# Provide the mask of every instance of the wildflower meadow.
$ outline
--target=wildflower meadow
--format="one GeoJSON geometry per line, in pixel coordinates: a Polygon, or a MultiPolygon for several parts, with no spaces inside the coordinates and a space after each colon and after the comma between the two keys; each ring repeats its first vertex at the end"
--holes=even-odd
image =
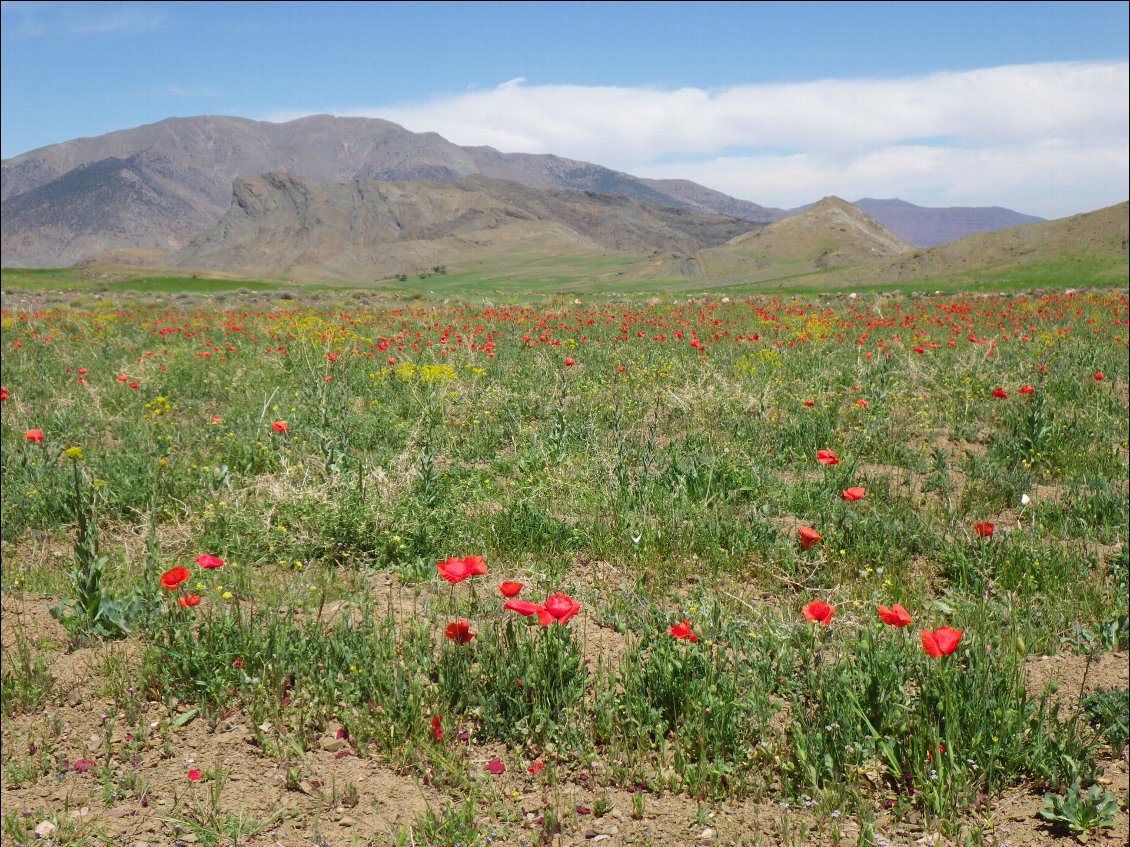
{"type": "Polygon", "coordinates": [[[1128,355],[1130,299],[1120,290],[1008,295],[544,299],[534,304],[384,299],[367,292],[311,292],[286,301],[270,295],[7,297],[2,316],[3,839],[5,844],[242,845],[743,845],[1124,843],[1127,839],[1128,355]]]}

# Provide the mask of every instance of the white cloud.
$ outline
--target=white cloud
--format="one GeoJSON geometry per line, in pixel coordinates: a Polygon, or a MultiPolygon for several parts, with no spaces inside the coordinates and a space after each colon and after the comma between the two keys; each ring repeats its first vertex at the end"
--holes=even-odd
{"type": "Polygon", "coordinates": [[[158,29],[169,17],[159,9],[131,4],[72,2],[24,2],[5,0],[2,6],[5,32],[15,38],[26,39],[63,35],[70,36],[135,35],[158,29]]]}
{"type": "Polygon", "coordinates": [[[218,90],[213,88],[186,86],[175,84],[170,84],[165,87],[165,92],[173,97],[184,98],[214,98],[221,97],[222,93],[218,90]]]}
{"type": "Polygon", "coordinates": [[[551,153],[592,162],[643,176],[692,179],[730,194],[770,206],[791,207],[834,193],[849,198],[896,196],[926,205],[1002,205],[1049,218],[1089,210],[1127,199],[1130,155],[1130,65],[1126,62],[1075,62],[1009,66],[895,79],[824,80],[800,83],[738,86],[715,90],[531,85],[520,76],[493,88],[457,93],[420,103],[329,110],[341,115],[382,117],[416,131],[435,131],[459,145],[489,145],[506,152],[551,153]]]}
{"type": "Polygon", "coordinates": [[[72,28],[75,33],[87,35],[133,35],[152,31],[162,24],[167,17],[159,11],[144,9],[124,9],[122,10],[79,18],[73,21],[72,28]]]}

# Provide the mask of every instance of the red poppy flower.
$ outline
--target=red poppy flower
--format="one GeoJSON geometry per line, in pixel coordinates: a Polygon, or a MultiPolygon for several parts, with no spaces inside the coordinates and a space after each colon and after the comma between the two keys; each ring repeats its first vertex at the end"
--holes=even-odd
{"type": "Polygon", "coordinates": [[[574,599],[564,594],[553,594],[548,597],[541,611],[537,612],[540,624],[547,626],[555,622],[563,625],[580,610],[580,604],[574,599]]]}
{"type": "Polygon", "coordinates": [[[898,628],[902,628],[910,624],[912,619],[909,613],[899,604],[893,604],[890,608],[882,605],[877,608],[878,615],[884,624],[898,628]]]}
{"type": "Polygon", "coordinates": [[[835,612],[835,607],[832,605],[820,600],[815,600],[807,604],[803,609],[804,617],[811,622],[820,623],[828,627],[835,612]]]}
{"type": "Polygon", "coordinates": [[[233,668],[238,669],[242,669],[244,665],[242,658],[236,658],[233,662],[233,668]]]}
{"type": "Polygon", "coordinates": [[[817,543],[821,542],[823,538],[815,529],[808,527],[800,527],[798,532],[803,550],[807,550],[817,543]]]}
{"type": "Polygon", "coordinates": [[[521,591],[524,586],[522,583],[516,582],[503,582],[499,587],[501,592],[505,597],[510,598],[517,596],[521,591]]]}
{"type": "Polygon", "coordinates": [[[218,424],[222,423],[222,416],[218,415],[213,415],[211,418],[211,424],[218,424]]]}
{"type": "Polygon", "coordinates": [[[948,627],[940,627],[935,630],[923,630],[921,634],[922,645],[927,655],[936,658],[953,653],[958,646],[963,636],[964,632],[948,627]]]}
{"type": "Polygon", "coordinates": [[[569,367],[575,365],[575,360],[571,357],[567,357],[564,361],[564,366],[569,367]]]}
{"type": "Polygon", "coordinates": [[[988,538],[992,536],[995,530],[995,524],[988,522],[979,522],[972,527],[977,535],[984,538],[988,538]]]}
{"type": "Polygon", "coordinates": [[[7,401],[9,396],[8,392],[6,388],[0,387],[0,401],[7,401]]]}
{"type": "Polygon", "coordinates": [[[224,560],[211,554],[201,554],[194,560],[199,567],[206,569],[215,569],[224,566],[224,560]]]}
{"type": "Polygon", "coordinates": [[[514,599],[510,599],[504,605],[504,609],[512,611],[524,616],[534,615],[544,611],[544,606],[524,600],[514,599]]]}
{"type": "Polygon", "coordinates": [[[484,575],[488,572],[488,568],[483,557],[479,556],[467,556],[462,559],[469,566],[471,575],[484,575]]]}
{"type": "Polygon", "coordinates": [[[482,557],[476,556],[450,557],[445,561],[437,563],[437,570],[440,576],[451,584],[456,584],[473,575],[481,575],[487,573],[487,567],[482,557]]]}
{"type": "Polygon", "coordinates": [[[289,431],[289,427],[287,421],[273,421],[272,424],[272,428],[274,432],[281,433],[285,433],[289,431]]]}
{"type": "Polygon", "coordinates": [[[1008,394],[1003,388],[999,387],[992,391],[992,397],[1000,399],[1008,399],[1008,394]]]}
{"type": "Polygon", "coordinates": [[[1101,371],[1095,373],[1093,377],[1095,381],[1102,381],[1106,379],[1105,374],[1101,371]]]}
{"type": "Polygon", "coordinates": [[[842,492],[842,496],[844,500],[851,502],[857,501],[864,498],[866,494],[865,488],[856,486],[847,489],[842,492]]]}
{"type": "Polygon", "coordinates": [[[494,775],[500,775],[506,771],[505,765],[501,762],[500,758],[496,756],[484,767],[485,771],[494,775]]]}
{"type": "Polygon", "coordinates": [[[858,407],[865,408],[869,406],[868,400],[861,399],[856,401],[855,405],[858,407]]]}
{"type": "Polygon", "coordinates": [[[528,772],[534,775],[536,775],[541,772],[544,768],[544,762],[538,760],[527,768],[528,772]]]}
{"type": "Polygon", "coordinates": [[[190,573],[186,567],[178,565],[164,573],[160,579],[162,585],[169,590],[175,590],[190,578],[190,573]]]}
{"type": "Polygon", "coordinates": [[[451,623],[446,627],[446,637],[461,645],[467,643],[475,637],[475,633],[471,632],[469,623],[464,619],[460,619],[459,621],[451,623]]]}
{"type": "Polygon", "coordinates": [[[804,406],[810,408],[814,406],[814,400],[810,399],[806,399],[803,403],[804,406]]]}
{"type": "Polygon", "coordinates": [[[834,451],[830,450],[817,450],[817,460],[820,464],[828,466],[839,464],[839,460],[834,451]]]}
{"type": "Polygon", "coordinates": [[[668,627],[667,632],[671,634],[676,640],[687,640],[693,643],[697,642],[699,636],[692,631],[688,620],[685,619],[680,623],[668,627]]]}
{"type": "Polygon", "coordinates": [[[440,576],[445,580],[454,585],[462,581],[471,575],[470,568],[462,558],[449,557],[449,559],[442,562],[437,562],[437,570],[440,576]]]}
{"type": "Polygon", "coordinates": [[[442,721],[440,715],[434,715],[431,721],[433,734],[436,740],[442,740],[444,736],[442,728],[442,721]]]}
{"type": "Polygon", "coordinates": [[[187,776],[190,781],[197,782],[202,780],[203,776],[202,772],[197,769],[189,770],[187,776]]]}
{"type": "Polygon", "coordinates": [[[189,594],[187,595],[183,595],[178,598],[178,603],[185,608],[198,606],[201,601],[201,596],[197,594],[189,594]]]}
{"type": "Polygon", "coordinates": [[[27,430],[24,434],[24,439],[29,442],[34,443],[42,443],[44,439],[44,434],[42,429],[35,428],[27,430]]]}
{"type": "Polygon", "coordinates": [[[1018,389],[1019,393],[1025,395],[1029,395],[1034,393],[1034,387],[1030,385],[1026,384],[1018,389]]]}

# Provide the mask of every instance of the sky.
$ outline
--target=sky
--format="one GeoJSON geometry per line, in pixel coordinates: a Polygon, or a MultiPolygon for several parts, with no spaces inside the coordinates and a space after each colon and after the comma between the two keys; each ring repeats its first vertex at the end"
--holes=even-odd
{"type": "Polygon", "coordinates": [[[647,177],[688,179],[764,206],[790,209],[832,194],[849,200],[896,197],[923,206],[1001,206],[1053,219],[1125,201],[1130,193],[1130,23],[1128,2],[586,3],[4,2],[0,32],[0,146],[5,159],[42,146],[182,116],[221,114],[277,122],[312,114],[379,117],[465,145],[490,145],[504,152],[551,153],[647,177]]]}

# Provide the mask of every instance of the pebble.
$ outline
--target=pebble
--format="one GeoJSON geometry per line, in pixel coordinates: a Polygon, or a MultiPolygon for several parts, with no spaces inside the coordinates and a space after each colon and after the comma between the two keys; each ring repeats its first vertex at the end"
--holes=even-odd
{"type": "Polygon", "coordinates": [[[715,834],[715,830],[713,828],[705,827],[699,835],[699,839],[704,840],[709,840],[714,838],[715,834]]]}
{"type": "Polygon", "coordinates": [[[53,835],[57,828],[55,824],[49,821],[42,821],[35,827],[34,832],[38,839],[45,839],[49,838],[53,835]]]}
{"type": "Polygon", "coordinates": [[[612,836],[607,834],[600,834],[593,836],[590,840],[594,843],[602,842],[607,840],[611,840],[612,836]]]}
{"type": "Polygon", "coordinates": [[[331,736],[325,736],[320,740],[319,745],[322,750],[331,753],[341,751],[345,746],[345,740],[331,736]]]}

